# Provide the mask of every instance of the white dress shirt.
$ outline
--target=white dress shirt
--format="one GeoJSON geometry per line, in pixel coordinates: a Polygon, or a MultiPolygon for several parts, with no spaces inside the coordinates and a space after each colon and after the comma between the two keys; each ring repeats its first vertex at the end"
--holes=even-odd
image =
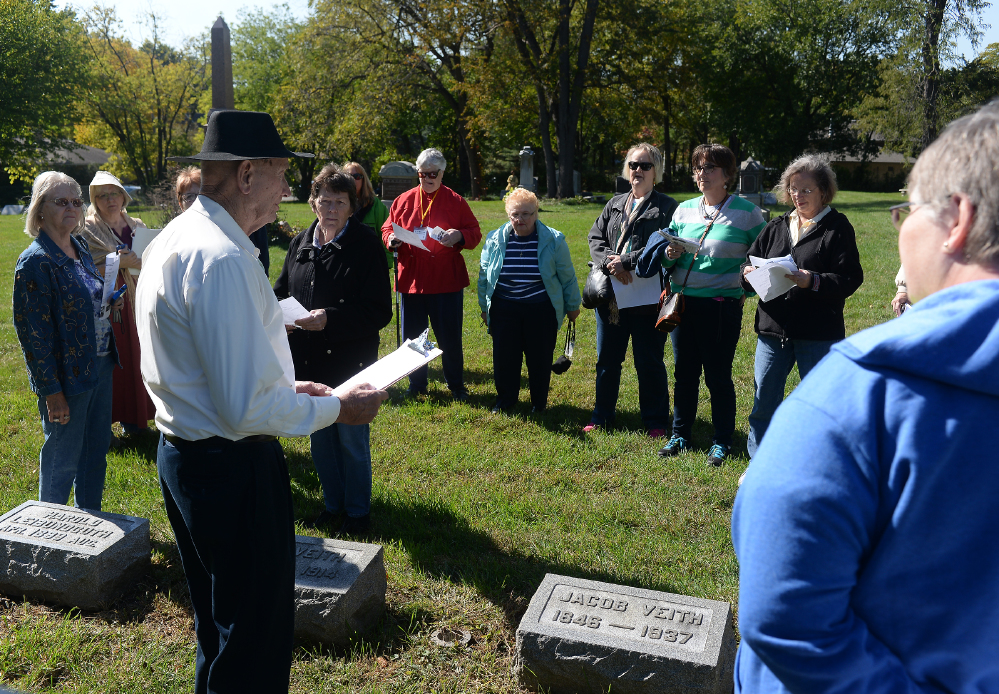
{"type": "Polygon", "coordinates": [[[797,210],[793,210],[789,217],[789,229],[791,236],[793,245],[797,245],[803,236],[810,231],[814,224],[816,224],[832,210],[827,204],[821,211],[810,220],[806,220],[804,223],[800,223],[799,216],[797,210]]]}
{"type": "Polygon", "coordinates": [[[141,373],[156,408],[156,426],[162,431],[190,441],[216,436],[234,440],[253,435],[304,436],[336,422],[341,406],[337,397],[314,397],[294,392],[294,368],[281,310],[247,235],[218,203],[200,195],[187,211],[171,222],[146,249],[136,293],[136,315],[141,351],[141,373]]]}

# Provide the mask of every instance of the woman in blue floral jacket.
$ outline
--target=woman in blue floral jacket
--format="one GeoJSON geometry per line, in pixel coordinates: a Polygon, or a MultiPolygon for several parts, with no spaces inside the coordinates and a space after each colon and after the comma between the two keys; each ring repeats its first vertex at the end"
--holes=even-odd
{"type": "Polygon", "coordinates": [[[13,297],[14,324],[28,368],[30,388],[37,394],[45,441],[40,452],[40,501],[65,504],[73,487],[76,507],[100,510],[107,464],[106,455],[110,443],[112,373],[117,361],[117,351],[104,303],[104,282],[93,261],[86,242],[73,236],[84,224],[84,203],[79,183],[64,174],[50,171],[40,174],[33,183],[32,196],[26,215],[25,233],[35,238],[16,263],[13,297]]]}

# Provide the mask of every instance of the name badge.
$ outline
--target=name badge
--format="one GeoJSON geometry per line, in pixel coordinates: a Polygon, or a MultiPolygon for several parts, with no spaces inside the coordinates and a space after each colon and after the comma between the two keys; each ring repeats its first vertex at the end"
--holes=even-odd
{"type": "Polygon", "coordinates": [[[418,236],[421,241],[427,240],[428,236],[428,227],[417,227],[412,231],[418,236]]]}

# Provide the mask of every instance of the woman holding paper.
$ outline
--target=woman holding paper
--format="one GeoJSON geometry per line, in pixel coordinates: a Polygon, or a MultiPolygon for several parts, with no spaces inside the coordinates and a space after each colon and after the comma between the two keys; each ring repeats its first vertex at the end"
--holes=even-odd
{"type": "MultiPolygon", "coordinates": [[[[775,192],[782,203],[793,203],[793,209],[770,222],[749,249],[748,255],[762,259],[790,257],[799,270],[783,275],[793,284],[785,293],[758,303],[754,327],[758,333],[754,378],[756,387],[753,409],[749,417],[748,454],[754,456],[773,415],[783,399],[787,378],[796,362],[801,380],[827,354],[834,343],[845,338],[844,303],[863,283],[863,275],[854,230],[847,217],[829,206],[837,191],[836,176],[829,164],[818,155],[805,155],[792,162],[783,173],[775,192]]],[[[753,291],[747,276],[755,269],[748,261],[743,270],[743,289],[753,291]]]]}
{"type": "MultiPolygon", "coordinates": [[[[468,395],[463,378],[462,324],[463,320],[463,291],[470,283],[462,251],[474,249],[481,240],[480,227],[467,202],[458,194],[441,183],[447,163],[442,153],[435,149],[426,149],[416,159],[420,185],[396,198],[392,205],[389,218],[381,227],[382,239],[389,249],[398,251],[397,291],[402,295],[402,339],[416,339],[431,324],[442,353],[442,369],[448,387],[455,400],[466,400],[468,395]],[[414,233],[423,248],[403,242],[396,234],[393,225],[414,233]]],[[[424,367],[411,374],[407,396],[413,397],[427,392],[428,370],[424,367]]]]}
{"type": "Polygon", "coordinates": [[[131,198],[118,179],[108,172],[99,170],[89,185],[90,204],[81,236],[87,240],[95,264],[103,274],[107,267],[107,259],[117,255],[118,269],[115,278],[108,278],[118,287],[124,285],[126,289],[124,309],[112,313],[112,324],[122,369],[114,371],[112,422],[120,422],[126,436],[147,431],[148,421],[155,416],[155,409],[142,380],[140,369],[140,350],[134,308],[135,290],[138,272],[141,268],[141,259],[132,251],[133,233],[137,228],[145,227],[141,219],[133,218],[127,214],[127,205],[131,202],[131,198]]]}
{"type": "Polygon", "coordinates": [[[680,204],[669,226],[669,233],[696,244],[697,253],[684,252],[684,244],[677,242],[650,244],[640,263],[643,270],[659,262],[671,269],[670,282],[673,293],[683,290],[685,306],[680,324],[670,333],[675,363],[675,384],[673,434],[658,455],[669,458],[690,448],[698,402],[701,371],[710,393],[713,437],[706,461],[711,465],[720,466],[729,454],[735,429],[736,397],[732,374],[732,366],[741,329],[745,293],[740,283],[740,270],[750,246],[765,226],[760,209],[744,199],[730,195],[728,190],[735,180],[737,168],[736,156],[728,148],[718,144],[707,144],[696,147],[691,160],[694,181],[703,195],[680,204]]]}
{"type": "Polygon", "coordinates": [[[518,401],[522,360],[526,359],[532,412],[542,412],[546,409],[552,370],[552,356],[559,328],[565,315],[573,323],[579,315],[580,292],[565,237],[538,220],[539,203],[535,194],[523,188],[516,188],[507,197],[504,205],[510,222],[489,233],[480,258],[480,271],[477,286],[482,318],[489,326],[493,342],[493,361],[497,400],[493,412],[511,410],[518,401]]]}
{"type": "MultiPolygon", "coordinates": [[[[289,339],[297,380],[309,380],[335,387],[378,360],[379,330],[392,320],[391,290],[385,254],[376,232],[353,218],[358,203],[353,179],[330,163],[313,180],[309,202],[317,218],[310,227],[291,240],[282,270],[273,288],[278,298],[294,297],[311,314],[289,326],[289,339]]],[[[334,424],[311,434],[311,452],[323,489],[325,509],[308,525],[327,528],[342,535],[359,535],[368,532],[372,476],[369,425],[334,424]]]]}
{"type": "Polygon", "coordinates": [[[28,371],[30,388],[36,395],[44,436],[39,461],[39,500],[64,505],[73,489],[76,506],[100,511],[111,435],[112,372],[117,361],[116,341],[104,308],[104,279],[93,261],[85,240],[72,237],[84,224],[82,192],[76,181],[62,173],[48,171],[39,175],[34,181],[24,232],[34,240],[17,260],[13,290],[13,320],[28,371]]]}
{"type": "MultiPolygon", "coordinates": [[[[639,408],[643,425],[651,438],[656,439],[665,436],[669,427],[669,402],[668,377],[663,359],[666,335],[654,328],[661,284],[660,272],[649,279],[648,303],[619,308],[616,298],[608,305],[595,308],[597,350],[595,406],[584,432],[613,425],[615,417],[622,367],[630,337],[632,343],[634,363],[638,378],[639,408]]],[[[639,257],[650,239],[657,231],[666,227],[678,203],[674,199],[653,189],[654,185],[662,180],[663,158],[657,147],[642,142],[628,150],[621,174],[631,182],[632,191],[612,197],[588,234],[591,259],[605,274],[614,278],[613,286],[617,292],[636,281],[633,275],[639,257]]]]}

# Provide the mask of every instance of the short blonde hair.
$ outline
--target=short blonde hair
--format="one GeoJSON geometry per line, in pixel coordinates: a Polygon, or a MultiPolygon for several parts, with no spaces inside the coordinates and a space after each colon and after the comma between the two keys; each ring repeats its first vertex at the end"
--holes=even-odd
{"type": "Polygon", "coordinates": [[[642,142],[631,147],[628,151],[625,157],[622,170],[622,177],[630,180],[630,171],[628,163],[635,152],[642,151],[646,152],[649,156],[653,165],[654,175],[654,183],[658,184],[662,181],[664,170],[664,162],[663,155],[657,147],[648,143],[642,142]]]}
{"type": "Polygon", "coordinates": [[[365,168],[357,162],[353,161],[348,161],[341,166],[341,172],[348,167],[357,167],[363,176],[361,190],[358,198],[357,209],[362,208],[374,202],[375,197],[375,193],[367,172],[365,168]]]}
{"type": "Polygon", "coordinates": [[[539,202],[537,197],[533,192],[522,187],[517,187],[509,193],[505,201],[505,210],[508,216],[512,208],[515,204],[522,203],[532,203],[537,213],[539,206],[539,202]]]}
{"type": "MultiPolygon", "coordinates": [[[[42,206],[47,200],[47,194],[56,186],[65,183],[71,184],[75,188],[77,196],[82,199],[82,189],[77,181],[64,173],[53,171],[47,171],[38,175],[33,183],[32,188],[31,200],[25,213],[25,222],[24,233],[33,238],[37,238],[41,229],[42,213],[42,206]]],[[[83,229],[85,223],[85,217],[82,207],[78,226],[72,231],[73,235],[83,229]]]]}
{"type": "Polygon", "coordinates": [[[181,169],[178,173],[175,186],[175,193],[179,204],[183,207],[183,202],[181,198],[181,192],[196,180],[200,188],[202,179],[201,168],[192,165],[181,169]]]}

